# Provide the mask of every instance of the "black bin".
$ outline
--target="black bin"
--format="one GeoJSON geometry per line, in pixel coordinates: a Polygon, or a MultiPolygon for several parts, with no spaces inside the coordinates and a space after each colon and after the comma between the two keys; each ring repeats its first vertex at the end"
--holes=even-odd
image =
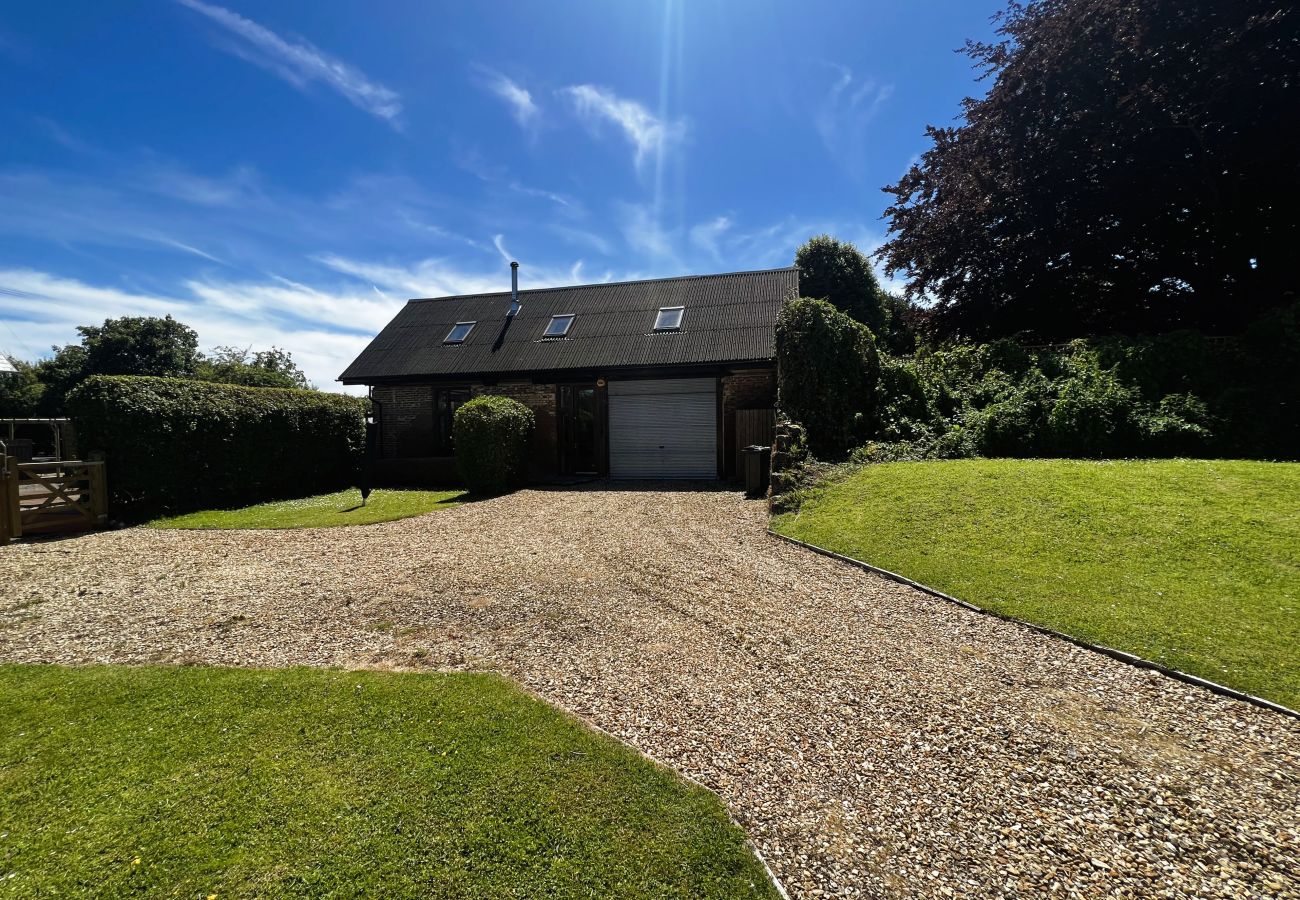
{"type": "Polygon", "coordinates": [[[765,494],[768,486],[770,470],[771,446],[751,445],[742,449],[742,464],[745,489],[748,495],[756,497],[765,494]]]}

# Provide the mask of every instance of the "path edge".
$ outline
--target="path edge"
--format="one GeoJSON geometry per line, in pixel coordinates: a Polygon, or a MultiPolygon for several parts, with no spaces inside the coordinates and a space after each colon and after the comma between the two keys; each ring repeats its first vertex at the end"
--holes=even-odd
{"type": "Polygon", "coordinates": [[[1091,642],[1005,614],[975,605],[898,574],[863,561],[777,532],[768,525],[766,531],[769,536],[819,554],[862,569],[976,613],[996,618],[1100,654],[1136,667],[1155,671],[1167,677],[1193,685],[1227,698],[1250,704],[1300,720],[1300,712],[1275,702],[1228,687],[1219,683],[1168,667],[1131,653],[1091,642]]]}

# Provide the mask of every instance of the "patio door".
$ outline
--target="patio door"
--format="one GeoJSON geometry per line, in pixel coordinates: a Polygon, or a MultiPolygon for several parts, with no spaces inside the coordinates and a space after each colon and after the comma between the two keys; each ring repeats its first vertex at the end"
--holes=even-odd
{"type": "Polygon", "coordinates": [[[600,473],[599,432],[600,427],[598,393],[596,384],[559,384],[558,417],[561,463],[561,473],[573,475],[595,475],[600,473]]]}

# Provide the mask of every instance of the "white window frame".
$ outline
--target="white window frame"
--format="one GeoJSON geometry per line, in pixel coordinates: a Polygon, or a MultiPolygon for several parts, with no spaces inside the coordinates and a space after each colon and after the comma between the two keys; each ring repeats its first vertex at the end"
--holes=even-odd
{"type": "Polygon", "coordinates": [[[654,328],[655,331],[680,331],[684,317],[684,306],[673,306],[660,308],[657,315],[654,328]],[[669,325],[664,323],[666,313],[676,313],[675,320],[675,324],[669,325]]]}
{"type": "Polygon", "coordinates": [[[543,338],[562,338],[567,336],[576,320],[576,314],[568,313],[552,315],[552,317],[543,332],[543,338]],[[567,320],[564,325],[563,330],[558,332],[551,331],[560,319],[567,320]]]}
{"type": "Polygon", "coordinates": [[[448,333],[443,342],[445,344],[462,344],[468,337],[477,323],[476,321],[465,321],[463,322],[456,322],[448,333]],[[466,326],[464,334],[457,338],[453,337],[459,328],[466,326]]]}

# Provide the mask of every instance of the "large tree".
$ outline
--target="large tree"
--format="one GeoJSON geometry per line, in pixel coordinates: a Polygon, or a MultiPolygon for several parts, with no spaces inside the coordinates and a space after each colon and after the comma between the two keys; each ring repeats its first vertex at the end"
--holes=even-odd
{"type": "Polygon", "coordinates": [[[835,307],[869,328],[877,336],[883,332],[887,321],[886,296],[875,275],[869,260],[855,245],[824,234],[813,237],[796,250],[795,263],[800,271],[800,294],[805,297],[828,300],[835,307]]]}
{"type": "Polygon", "coordinates": [[[1185,326],[1214,331],[1237,330],[1263,309],[1281,303],[1296,284],[1289,256],[1300,241],[1300,152],[1300,9],[1279,0],[1037,0],[1014,4],[998,18],[998,42],[968,44],[965,51],[992,81],[986,97],[964,101],[961,125],[927,129],[934,145],[890,188],[890,239],[880,251],[888,271],[907,275],[909,295],[934,301],[934,322],[944,333],[980,337],[1026,331],[1048,339],[1119,330],[1154,330],[1185,326]]]}
{"type": "Polygon", "coordinates": [[[169,316],[163,317],[126,317],[106,320],[102,326],[78,326],[85,352],[86,374],[186,377],[193,375],[199,361],[197,334],[193,329],[169,316]]]}

